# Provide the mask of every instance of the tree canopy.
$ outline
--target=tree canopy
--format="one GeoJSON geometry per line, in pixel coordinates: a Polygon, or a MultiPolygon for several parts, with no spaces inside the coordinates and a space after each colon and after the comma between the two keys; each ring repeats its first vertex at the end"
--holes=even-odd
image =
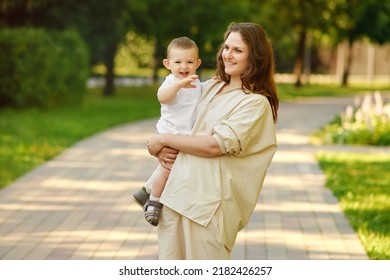
{"type": "Polygon", "coordinates": [[[375,42],[382,44],[390,40],[390,0],[312,0],[293,0],[289,1],[277,0],[244,0],[240,1],[228,0],[199,0],[195,1],[181,0],[116,0],[106,1],[84,0],[0,0],[0,26],[38,26],[50,29],[73,29],[78,31],[89,47],[91,65],[103,63],[107,68],[105,94],[110,95],[114,90],[113,86],[115,58],[119,44],[125,40],[127,34],[131,31],[151,39],[154,43],[154,76],[157,77],[157,69],[165,53],[166,46],[171,39],[178,36],[189,36],[197,42],[203,62],[201,67],[214,68],[216,52],[228,24],[235,21],[254,21],[264,26],[277,49],[276,56],[280,63],[291,64],[285,57],[295,56],[293,69],[296,76],[296,84],[299,85],[304,64],[304,55],[306,51],[308,34],[328,34],[336,43],[346,40],[353,42],[359,38],[366,37],[375,42]]]}
{"type": "Polygon", "coordinates": [[[352,48],[354,43],[361,38],[365,37],[380,44],[390,41],[390,0],[369,0],[365,1],[353,0],[332,0],[329,4],[329,11],[333,17],[328,31],[336,44],[346,40],[348,43],[347,62],[344,67],[342,80],[341,82],[343,86],[347,85],[350,68],[352,61],[352,48]]]}

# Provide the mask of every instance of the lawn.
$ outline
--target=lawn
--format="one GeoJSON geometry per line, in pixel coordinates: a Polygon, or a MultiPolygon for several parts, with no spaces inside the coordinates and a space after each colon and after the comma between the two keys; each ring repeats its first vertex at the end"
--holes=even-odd
{"type": "Polygon", "coordinates": [[[390,155],[374,154],[336,153],[324,153],[318,155],[319,162],[327,177],[327,187],[331,189],[338,198],[341,206],[351,224],[359,236],[362,243],[371,259],[386,260],[390,259],[390,168],[390,155]]]}
{"type": "Polygon", "coordinates": [[[156,87],[136,87],[132,88],[118,88],[115,97],[103,97],[98,89],[91,89],[82,107],[72,107],[43,111],[35,109],[21,110],[14,110],[8,109],[0,111],[0,188],[5,186],[30,170],[57,155],[62,151],[76,142],[95,133],[120,124],[151,117],[157,117],[159,113],[159,105],[156,98],[156,87]]]}
{"type": "Polygon", "coordinates": [[[339,85],[335,84],[328,84],[320,85],[314,84],[310,85],[306,85],[300,88],[296,88],[293,84],[278,84],[278,89],[280,96],[282,100],[287,100],[296,98],[301,97],[321,97],[325,96],[329,97],[346,96],[354,96],[358,94],[364,94],[364,93],[376,90],[383,91],[390,91],[390,85],[383,85],[371,86],[363,84],[361,85],[357,84],[353,84],[347,87],[343,87],[339,85]]]}

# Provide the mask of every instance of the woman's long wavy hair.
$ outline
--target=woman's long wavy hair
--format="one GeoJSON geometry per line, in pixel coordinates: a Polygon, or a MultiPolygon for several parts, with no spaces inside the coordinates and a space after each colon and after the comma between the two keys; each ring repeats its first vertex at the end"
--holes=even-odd
{"type": "MultiPolygon", "coordinates": [[[[239,32],[243,40],[249,46],[249,54],[248,58],[249,64],[248,68],[241,76],[242,86],[242,90],[247,93],[254,93],[261,94],[267,97],[272,109],[273,117],[275,124],[277,121],[277,113],[279,106],[279,100],[274,78],[275,65],[273,51],[271,43],[262,27],[253,23],[233,23],[229,25],[227,30],[224,35],[224,42],[231,32],[239,32]]],[[[217,55],[217,71],[216,75],[226,83],[230,83],[230,76],[226,74],[224,68],[225,68],[222,56],[222,52],[224,48],[224,44],[222,44],[219,49],[217,55]]]]}

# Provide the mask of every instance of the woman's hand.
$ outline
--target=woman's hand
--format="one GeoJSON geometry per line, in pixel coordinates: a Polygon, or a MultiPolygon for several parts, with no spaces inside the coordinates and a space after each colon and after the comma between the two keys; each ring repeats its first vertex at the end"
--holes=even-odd
{"type": "Polygon", "coordinates": [[[168,147],[163,147],[160,152],[156,155],[161,165],[165,168],[171,170],[172,167],[176,159],[177,155],[179,151],[168,147]]]}
{"type": "Polygon", "coordinates": [[[170,148],[163,145],[161,139],[162,135],[161,134],[157,134],[153,136],[152,136],[148,142],[148,150],[150,154],[158,158],[158,159],[163,167],[170,170],[171,169],[179,151],[175,149],[170,148]]]}

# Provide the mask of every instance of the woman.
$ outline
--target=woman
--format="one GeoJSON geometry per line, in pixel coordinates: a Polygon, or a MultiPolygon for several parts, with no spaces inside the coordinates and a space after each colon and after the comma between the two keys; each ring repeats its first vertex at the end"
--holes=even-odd
{"type": "Polygon", "coordinates": [[[202,84],[202,96],[197,109],[197,119],[191,135],[158,134],[152,137],[148,144],[149,153],[157,157],[164,168],[171,168],[171,172],[160,201],[164,204],[158,232],[160,259],[229,259],[238,232],[246,226],[257,202],[267,169],[277,148],[275,130],[279,102],[273,77],[274,63],[272,47],[262,27],[252,23],[230,24],[224,36],[224,42],[217,53],[217,77],[202,84]]]}

